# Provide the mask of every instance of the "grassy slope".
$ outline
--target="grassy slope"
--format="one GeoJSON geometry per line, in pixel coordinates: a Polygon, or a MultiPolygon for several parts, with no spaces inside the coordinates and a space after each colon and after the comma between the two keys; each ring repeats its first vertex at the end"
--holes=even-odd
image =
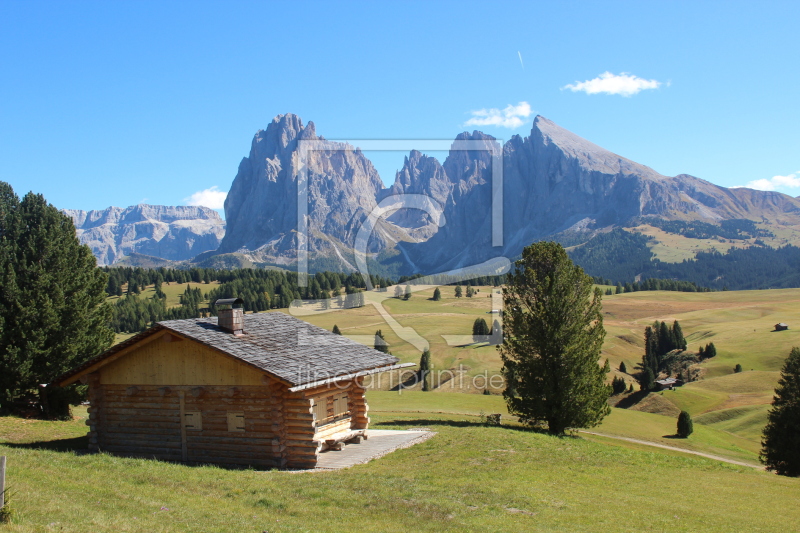
{"type": "MultiPolygon", "coordinates": [[[[757,239],[724,239],[720,238],[702,239],[689,238],[676,234],[668,233],[658,228],[648,225],[641,225],[628,230],[650,236],[654,238],[648,246],[659,260],[674,263],[694,258],[697,253],[703,251],[716,250],[724,254],[731,248],[740,248],[747,247],[757,239]]],[[[770,230],[776,236],[769,238],[760,238],[764,243],[774,248],[790,244],[797,246],[800,245],[800,226],[789,226],[758,224],[759,228],[770,230]]]]}
{"type": "MultiPolygon", "coordinates": [[[[695,435],[677,445],[755,462],[760,442],[760,434],[783,361],[792,347],[800,343],[800,289],[781,290],[704,293],[638,292],[604,297],[604,322],[607,332],[603,353],[611,362],[613,375],[620,375],[633,384],[633,377],[616,371],[622,361],[631,372],[641,360],[643,328],[654,320],[679,320],[689,340],[689,350],[713,341],[718,351],[717,357],[702,364],[706,371],[706,379],[648,398],[648,410],[670,416],[616,410],[599,431],[675,445],[675,440],[663,437],[674,433],[675,417],[680,410],[688,410],[697,421],[695,435]],[[798,327],[782,332],[771,332],[776,322],[785,322],[798,327]],[[721,410],[728,413],[723,421],[703,414],[721,410]],[[732,369],[739,362],[747,371],[735,375],[732,369]]],[[[491,300],[482,296],[471,300],[453,298],[451,287],[444,287],[442,303],[428,300],[432,293],[415,294],[410,301],[390,300],[385,304],[403,326],[412,326],[430,342],[436,368],[449,368],[462,364],[470,368],[469,374],[498,371],[501,363],[494,347],[447,347],[438,332],[468,334],[475,317],[490,317],[491,300]]],[[[391,344],[393,353],[405,361],[418,361],[419,354],[409,345],[402,344],[372,307],[303,317],[330,330],[335,322],[346,333],[371,334],[381,328],[391,344]]],[[[454,400],[436,394],[423,409],[446,412],[465,412],[453,408],[454,400]]],[[[493,407],[484,411],[501,412],[501,408],[493,407]]],[[[482,288],[480,295],[488,293],[490,288],[482,288]]],[[[442,391],[452,391],[447,384],[442,391]]],[[[466,391],[477,392],[473,386],[466,391]]]]}
{"type": "MultiPolygon", "coordinates": [[[[373,426],[403,429],[424,424],[439,433],[431,440],[408,449],[399,450],[379,460],[342,471],[310,474],[227,470],[213,467],[195,467],[102,455],[80,455],[51,448],[80,446],[82,439],[52,444],[49,440],[85,434],[81,419],[60,424],[0,417],[0,453],[9,456],[8,481],[18,513],[16,523],[3,527],[3,531],[147,531],[239,532],[254,531],[392,531],[532,530],[545,531],[786,531],[790,524],[800,523],[800,481],[701,458],[609,445],[580,438],[556,438],[512,428],[485,428],[468,415],[381,413],[373,416],[373,426]]],[[[440,398],[464,395],[428,395],[440,398]]]]}

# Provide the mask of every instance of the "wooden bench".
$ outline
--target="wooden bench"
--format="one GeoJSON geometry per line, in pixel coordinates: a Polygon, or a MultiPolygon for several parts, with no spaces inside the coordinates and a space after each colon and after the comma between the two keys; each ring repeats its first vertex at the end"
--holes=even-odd
{"type": "Polygon", "coordinates": [[[359,430],[352,430],[335,435],[333,438],[326,439],[324,442],[328,450],[340,451],[344,448],[345,444],[357,444],[364,440],[368,439],[367,431],[363,429],[359,430]]]}

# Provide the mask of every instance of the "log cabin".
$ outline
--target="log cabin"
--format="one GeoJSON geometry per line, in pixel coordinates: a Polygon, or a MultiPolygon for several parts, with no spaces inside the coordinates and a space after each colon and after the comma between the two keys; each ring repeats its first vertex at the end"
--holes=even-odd
{"type": "Polygon", "coordinates": [[[397,358],[282,313],[243,314],[241,299],[217,300],[218,317],[164,321],[107,351],[54,381],[57,387],[80,382],[88,385],[89,413],[89,450],[179,462],[295,469],[314,468],[320,452],[330,448],[339,449],[343,442],[357,442],[368,437],[369,418],[363,379],[365,375],[414,365],[398,363],[397,358]]]}

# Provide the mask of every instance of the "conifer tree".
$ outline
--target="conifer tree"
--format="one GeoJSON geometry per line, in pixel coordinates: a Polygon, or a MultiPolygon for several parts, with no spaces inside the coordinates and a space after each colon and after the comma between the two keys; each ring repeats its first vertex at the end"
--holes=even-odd
{"type": "Polygon", "coordinates": [[[420,361],[419,367],[420,371],[420,376],[422,383],[422,391],[430,391],[429,380],[429,373],[431,368],[430,355],[430,350],[425,350],[422,354],[420,361]]]}
{"type": "Polygon", "coordinates": [[[9,184],[0,181],[0,400],[2,404],[24,391],[51,380],[104,351],[113,342],[113,332],[108,326],[111,319],[111,309],[105,300],[108,275],[96,266],[96,261],[89,248],[78,241],[72,221],[40,195],[29,193],[20,201],[9,184]]]}
{"type": "Polygon", "coordinates": [[[675,342],[675,349],[686,350],[687,348],[687,343],[682,332],[679,322],[675,320],[672,326],[672,332],[675,342]]]}
{"type": "Polygon", "coordinates": [[[712,341],[712,343],[707,344],[706,348],[705,349],[705,357],[708,358],[712,358],[716,356],[717,352],[715,346],[712,341]]]}
{"type": "Polygon", "coordinates": [[[641,383],[641,390],[646,391],[652,391],[655,387],[655,375],[651,367],[647,367],[644,373],[644,378],[641,383]]]}
{"type": "Polygon", "coordinates": [[[626,391],[627,387],[625,380],[621,377],[614,377],[612,381],[612,386],[613,394],[616,395],[620,394],[626,391]]]}
{"type": "Polygon", "coordinates": [[[433,300],[436,301],[440,301],[441,299],[441,292],[439,288],[437,287],[434,291],[433,296],[433,300]]]}
{"type": "Polygon", "coordinates": [[[765,464],[767,469],[781,475],[796,477],[800,476],[800,348],[794,347],[784,363],[768,416],[768,422],[763,431],[760,459],[765,464]]]}
{"type": "Polygon", "coordinates": [[[681,411],[678,418],[677,423],[677,435],[682,438],[687,438],[693,431],[693,423],[691,417],[689,413],[685,411],[681,411]]]}
{"type": "Polygon", "coordinates": [[[456,298],[461,298],[462,296],[462,289],[460,285],[457,285],[455,288],[454,294],[456,298]]]}
{"type": "Polygon", "coordinates": [[[476,342],[478,337],[483,336],[487,336],[491,333],[485,319],[481,318],[477,318],[473,324],[473,337],[476,337],[476,342]]]}
{"type": "Polygon", "coordinates": [[[621,362],[619,366],[619,371],[622,373],[627,373],[627,369],[625,363],[623,362],[621,362]]]}
{"type": "Polygon", "coordinates": [[[610,367],[599,365],[600,351],[605,334],[602,323],[601,303],[602,293],[599,288],[593,289],[593,281],[581,268],[573,264],[563,247],[555,242],[537,242],[525,248],[512,273],[507,274],[507,285],[503,292],[505,312],[504,317],[505,339],[499,347],[507,387],[503,394],[511,414],[517,415],[523,423],[531,425],[546,424],[549,433],[562,436],[568,428],[594,427],[611,411],[607,403],[612,388],[604,383],[610,367]]]}
{"type": "Polygon", "coordinates": [[[375,336],[374,349],[385,353],[389,354],[389,346],[384,337],[381,330],[376,330],[375,336]]]}
{"type": "Polygon", "coordinates": [[[334,324],[332,331],[332,333],[339,335],[343,335],[338,327],[338,325],[334,324]]]}

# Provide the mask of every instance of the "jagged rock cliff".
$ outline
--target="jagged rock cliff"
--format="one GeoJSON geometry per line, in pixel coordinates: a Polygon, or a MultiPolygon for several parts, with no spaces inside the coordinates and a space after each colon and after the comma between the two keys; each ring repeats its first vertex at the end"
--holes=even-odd
{"type": "Polygon", "coordinates": [[[203,252],[217,249],[225,231],[225,223],[216,211],[206,207],[194,206],[154,206],[142,204],[126,208],[110,207],[103,210],[82,211],[78,210],[62,210],[72,218],[81,242],[90,246],[100,265],[110,265],[127,255],[134,253],[174,260],[190,259],[203,252]]]}
{"type": "MultiPolygon", "coordinates": [[[[377,205],[376,197],[384,187],[376,170],[360,150],[341,143],[323,143],[324,138],[316,135],[313,121],[304,126],[297,115],[288,114],[277,116],[265,130],[259,130],[253,139],[249,156],[242,160],[225,203],[225,210],[228,229],[219,249],[220,253],[244,252],[257,261],[291,265],[297,260],[298,196],[303,188],[298,186],[302,161],[298,143],[302,141],[319,141],[318,145],[309,143],[304,163],[307,167],[307,198],[308,248],[311,261],[326,259],[328,268],[355,269],[352,251],[358,231],[367,216],[377,205]]],[[[369,251],[379,251],[408,235],[389,225],[381,223],[370,242],[369,251]]]]}

